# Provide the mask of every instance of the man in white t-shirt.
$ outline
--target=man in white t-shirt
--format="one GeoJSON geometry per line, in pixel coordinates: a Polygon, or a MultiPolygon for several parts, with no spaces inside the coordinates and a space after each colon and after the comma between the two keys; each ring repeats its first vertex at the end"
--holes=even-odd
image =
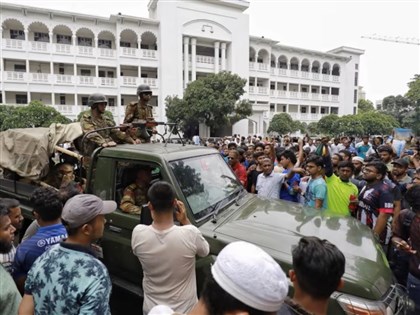
{"type": "Polygon", "coordinates": [[[197,228],[191,224],[186,215],[186,210],[183,203],[175,199],[175,194],[172,186],[163,180],[152,185],[148,192],[149,206],[152,214],[153,222],[150,226],[140,224],[134,228],[132,236],[132,245],[133,253],[139,258],[144,272],[143,283],[144,297],[143,314],[148,314],[153,306],[161,304],[167,305],[177,312],[186,313],[191,310],[197,301],[195,265],[195,255],[202,257],[209,255],[209,245],[197,228]],[[174,225],[174,213],[181,226],[174,225]]]}

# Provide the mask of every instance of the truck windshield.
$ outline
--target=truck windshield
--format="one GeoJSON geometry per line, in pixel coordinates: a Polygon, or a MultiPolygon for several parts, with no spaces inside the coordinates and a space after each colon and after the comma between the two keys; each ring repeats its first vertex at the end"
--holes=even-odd
{"type": "Polygon", "coordinates": [[[195,220],[200,221],[212,214],[218,207],[222,203],[235,197],[234,193],[243,187],[230,168],[219,154],[214,154],[203,156],[174,161],[170,163],[171,168],[180,187],[193,213],[195,220]]]}

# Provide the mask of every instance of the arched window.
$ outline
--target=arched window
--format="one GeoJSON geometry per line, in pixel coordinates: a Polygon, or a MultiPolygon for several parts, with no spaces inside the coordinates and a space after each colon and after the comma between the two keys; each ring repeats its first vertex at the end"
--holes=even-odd
{"type": "Polygon", "coordinates": [[[71,29],[67,26],[63,25],[58,25],[53,28],[53,43],[63,44],[70,45],[72,44],[72,33],[71,29]]]}
{"type": "Polygon", "coordinates": [[[320,73],[320,62],[315,60],[314,62],[313,60],[311,72],[314,73],[320,73]]]}
{"type": "Polygon", "coordinates": [[[43,42],[48,42],[50,41],[49,34],[49,30],[47,26],[44,23],[40,22],[34,22],[29,25],[28,29],[29,33],[28,36],[30,41],[43,42]]]}
{"type": "Polygon", "coordinates": [[[299,59],[295,57],[293,57],[292,59],[291,57],[290,64],[290,69],[293,70],[299,70],[299,59]]]}
{"type": "Polygon", "coordinates": [[[81,28],[76,31],[77,41],[77,45],[79,46],[83,46],[94,47],[93,41],[94,39],[94,35],[93,31],[87,28],[81,28]]]}
{"type": "Polygon", "coordinates": [[[124,29],[120,34],[120,47],[137,48],[138,48],[138,37],[136,33],[133,30],[129,29],[124,29]]]}
{"type": "Polygon", "coordinates": [[[268,64],[269,62],[269,54],[266,49],[263,49],[259,50],[257,58],[257,62],[259,63],[263,63],[268,64]]]}
{"type": "Polygon", "coordinates": [[[250,47],[249,50],[249,60],[250,62],[254,62],[256,61],[255,57],[256,59],[256,50],[252,47],[250,47]]]}
{"type": "Polygon", "coordinates": [[[141,36],[141,49],[157,50],[157,37],[152,32],[148,31],[146,32],[144,32],[141,36]]]}
{"type": "Polygon", "coordinates": [[[324,62],[322,68],[322,74],[330,74],[330,64],[328,62],[324,62]]]}
{"type": "Polygon", "coordinates": [[[18,40],[25,40],[24,26],[21,22],[15,19],[7,19],[2,23],[3,33],[3,37],[18,40]]]}
{"type": "Polygon", "coordinates": [[[305,72],[309,72],[310,64],[309,60],[305,58],[305,59],[302,60],[301,67],[301,71],[305,72]]]}
{"type": "Polygon", "coordinates": [[[334,64],[332,70],[332,75],[339,76],[340,76],[340,66],[338,64],[334,64]]]}
{"type": "Polygon", "coordinates": [[[288,69],[288,58],[286,56],[282,55],[278,58],[278,67],[281,69],[288,69]]]}
{"type": "Polygon", "coordinates": [[[112,49],[115,48],[115,35],[109,31],[103,31],[98,34],[98,48],[112,49]]]}

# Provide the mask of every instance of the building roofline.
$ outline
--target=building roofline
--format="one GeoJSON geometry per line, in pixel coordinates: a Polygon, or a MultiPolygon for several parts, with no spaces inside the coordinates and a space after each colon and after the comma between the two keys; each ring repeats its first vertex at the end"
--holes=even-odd
{"type": "Polygon", "coordinates": [[[255,41],[259,43],[265,43],[273,45],[275,45],[279,43],[279,41],[271,40],[273,39],[265,38],[264,36],[258,37],[260,36],[256,36],[250,35],[250,40],[255,41]]]}
{"type": "Polygon", "coordinates": [[[0,5],[1,8],[5,8],[15,10],[26,10],[27,12],[42,13],[52,13],[53,15],[62,16],[78,17],[86,19],[98,20],[106,22],[113,22],[119,17],[123,17],[124,19],[128,19],[136,22],[141,21],[146,23],[159,25],[159,21],[154,20],[146,18],[136,17],[125,15],[110,15],[110,17],[106,17],[102,16],[66,11],[44,8],[21,5],[14,4],[2,2],[0,5]]]}
{"type": "Polygon", "coordinates": [[[272,47],[275,49],[280,49],[293,52],[304,52],[311,55],[315,56],[326,57],[335,59],[347,62],[348,60],[349,62],[350,58],[343,56],[338,55],[330,52],[325,52],[319,51],[303,48],[278,44],[272,47]]]}
{"type": "Polygon", "coordinates": [[[335,53],[345,52],[360,55],[364,54],[365,50],[360,49],[346,46],[342,46],[337,48],[327,51],[327,53],[337,54],[335,53]]]}
{"type": "MultiPolygon", "coordinates": [[[[250,2],[247,0],[203,0],[214,4],[227,6],[239,9],[242,11],[244,11],[249,8],[250,2]]],[[[155,9],[159,0],[150,0],[148,4],[148,9],[149,11],[155,9]]]]}

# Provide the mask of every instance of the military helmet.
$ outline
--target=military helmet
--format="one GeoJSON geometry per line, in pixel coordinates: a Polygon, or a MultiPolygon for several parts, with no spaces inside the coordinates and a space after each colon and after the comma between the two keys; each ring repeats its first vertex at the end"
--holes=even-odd
{"type": "Polygon", "coordinates": [[[104,95],[100,93],[96,93],[89,95],[88,100],[88,107],[89,105],[92,109],[97,107],[95,105],[99,103],[108,103],[106,98],[105,95],[104,95]]]}
{"type": "Polygon", "coordinates": [[[142,84],[138,86],[137,90],[137,94],[139,97],[141,93],[152,93],[152,89],[151,91],[150,86],[145,84],[142,84]]]}

